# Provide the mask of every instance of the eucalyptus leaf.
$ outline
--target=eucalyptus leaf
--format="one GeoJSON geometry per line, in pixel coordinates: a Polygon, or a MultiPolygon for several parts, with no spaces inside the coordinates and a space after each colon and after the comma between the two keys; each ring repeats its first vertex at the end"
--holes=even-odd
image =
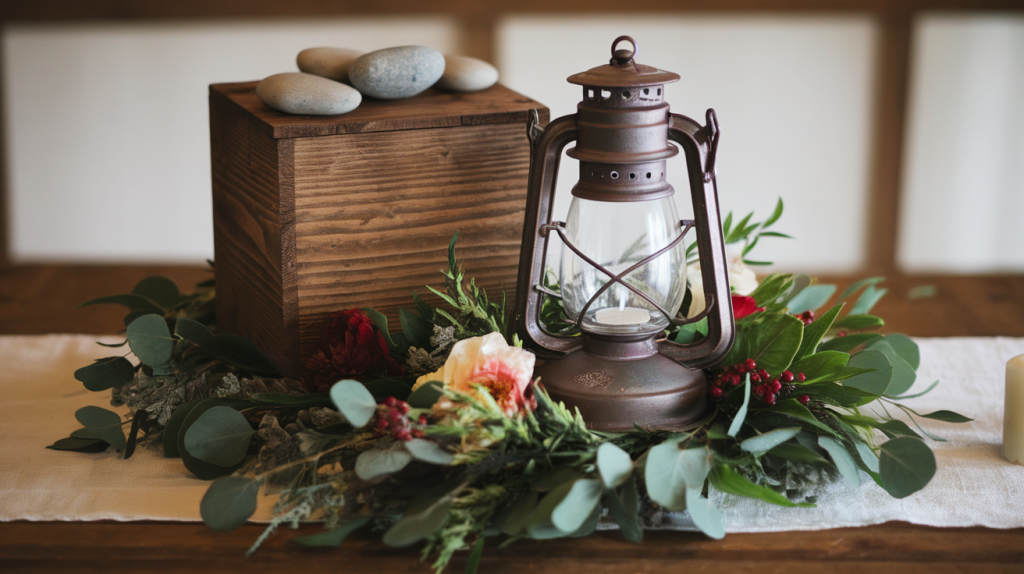
{"type": "Polygon", "coordinates": [[[873,451],[869,445],[858,441],[855,444],[860,460],[868,470],[877,473],[879,470],[879,459],[877,454],[873,451]]]}
{"type": "Polygon", "coordinates": [[[281,373],[275,364],[269,359],[249,340],[235,335],[227,334],[213,335],[206,326],[196,321],[185,318],[181,318],[176,321],[175,334],[179,337],[196,345],[220,360],[253,373],[277,378],[281,373]]]}
{"type": "Polygon", "coordinates": [[[799,427],[790,427],[788,428],[778,428],[762,434],[743,440],[739,445],[742,450],[750,453],[759,454],[766,452],[787,441],[795,436],[802,429],[799,427]]]}
{"type": "Polygon", "coordinates": [[[910,437],[900,437],[888,441],[880,445],[879,472],[883,488],[892,496],[899,499],[904,498],[924,488],[935,474],[936,468],[936,461],[933,453],[922,440],[910,437]]]}
{"type": "Polygon", "coordinates": [[[878,288],[873,284],[869,284],[864,290],[859,297],[850,311],[850,315],[860,315],[869,313],[876,303],[887,293],[887,289],[882,288],[878,288]]]}
{"type": "Polygon", "coordinates": [[[78,438],[73,436],[58,440],[44,448],[56,450],[70,451],[88,453],[97,453],[106,451],[110,444],[101,439],[95,438],[78,438]]]}
{"type": "Polygon", "coordinates": [[[443,394],[442,390],[443,386],[443,382],[439,381],[428,381],[410,393],[406,400],[412,408],[431,408],[443,394]]]}
{"type": "Polygon", "coordinates": [[[532,490],[528,490],[519,494],[514,501],[502,510],[496,515],[495,522],[502,532],[510,536],[518,535],[525,527],[529,518],[535,509],[539,498],[538,492],[532,490]]]}
{"type": "Polygon", "coordinates": [[[580,529],[598,505],[602,492],[602,482],[597,479],[582,478],[575,481],[567,494],[552,511],[551,520],[555,527],[566,533],[573,533],[580,529]]]}
{"type": "Polygon", "coordinates": [[[89,439],[95,440],[100,438],[86,428],[82,428],[76,430],[72,432],[70,436],[74,438],[89,439]]]}
{"type": "Polygon", "coordinates": [[[185,447],[185,439],[187,432],[200,416],[210,409],[219,406],[224,406],[236,409],[244,408],[252,404],[245,400],[209,398],[198,401],[195,405],[189,408],[178,430],[176,445],[185,467],[199,478],[204,480],[208,480],[229,474],[240,466],[225,467],[206,462],[191,455],[185,447]]]}
{"type": "Polygon", "coordinates": [[[809,325],[805,326],[801,343],[794,360],[797,361],[815,353],[819,344],[832,325],[843,308],[845,304],[841,303],[834,306],[815,320],[809,325]]]}
{"type": "Polygon", "coordinates": [[[810,285],[802,290],[788,302],[789,313],[797,315],[807,311],[812,311],[816,310],[825,304],[832,296],[836,290],[836,285],[810,285]]]}
{"type": "Polygon", "coordinates": [[[743,386],[743,398],[742,403],[734,417],[727,432],[727,436],[734,437],[737,435],[745,421],[748,411],[751,392],[750,376],[748,372],[744,379],[743,386]]]}
{"type": "Polygon", "coordinates": [[[134,379],[135,368],[130,361],[123,357],[110,357],[98,360],[92,364],[75,371],[74,378],[82,382],[86,389],[93,391],[100,391],[112,388],[119,389],[134,379]]]}
{"type": "Polygon", "coordinates": [[[211,529],[222,532],[230,531],[242,525],[252,516],[256,509],[260,482],[252,478],[236,476],[225,476],[214,481],[207,490],[202,499],[200,506],[200,513],[204,521],[211,529]]]}
{"type": "Polygon", "coordinates": [[[871,369],[872,371],[846,379],[843,384],[876,395],[882,395],[886,393],[892,379],[893,369],[885,354],[876,350],[865,350],[851,356],[848,366],[858,368],[871,369]]]}
{"type": "Polygon", "coordinates": [[[727,493],[756,499],[786,507],[811,507],[815,505],[808,503],[794,503],[779,493],[766,487],[755,484],[725,465],[717,465],[709,476],[710,482],[716,489],[727,493]]]}
{"type": "Polygon", "coordinates": [[[563,466],[559,466],[551,469],[542,474],[535,479],[531,485],[531,489],[540,492],[548,492],[568,482],[571,482],[582,476],[581,472],[573,467],[563,466]]]}
{"type": "Polygon", "coordinates": [[[362,480],[366,481],[402,470],[412,460],[412,456],[399,441],[384,449],[376,449],[364,451],[357,457],[355,467],[356,474],[362,480]]]}
{"type": "Polygon", "coordinates": [[[885,434],[890,438],[901,437],[910,437],[920,439],[920,435],[914,431],[903,421],[896,419],[881,421],[876,421],[874,426],[885,434]]]}
{"type": "Polygon", "coordinates": [[[342,415],[353,427],[360,428],[367,424],[376,411],[377,404],[373,396],[362,383],[352,380],[343,380],[336,383],[331,387],[330,394],[331,399],[342,415]]]}
{"type": "Polygon", "coordinates": [[[224,467],[232,467],[242,462],[246,455],[252,437],[255,433],[246,418],[235,409],[225,406],[214,406],[201,414],[185,433],[184,447],[187,452],[199,460],[224,467]]]}
{"type": "Polygon", "coordinates": [[[920,363],[920,354],[918,345],[906,335],[896,333],[885,335],[885,339],[896,352],[902,358],[916,371],[919,367],[920,363]]]}
{"type": "Polygon", "coordinates": [[[575,482],[571,480],[563,483],[550,490],[537,505],[526,521],[525,529],[528,536],[537,539],[555,538],[564,536],[567,534],[555,527],[551,520],[552,513],[568,494],[575,482]]]}
{"type": "Polygon", "coordinates": [[[178,434],[182,425],[192,408],[193,408],[203,400],[199,399],[179,405],[173,412],[164,429],[162,436],[162,444],[165,457],[177,458],[181,456],[177,444],[178,434]]]}
{"type": "Polygon", "coordinates": [[[703,448],[681,450],[676,441],[670,440],[651,448],[648,454],[645,469],[645,483],[648,493],[652,500],[669,509],[679,511],[685,509],[686,488],[701,488],[710,469],[709,452],[703,448]]]}
{"type": "Polygon", "coordinates": [[[182,297],[179,291],[177,284],[172,280],[163,276],[151,276],[143,279],[136,284],[132,291],[132,294],[144,297],[165,309],[168,309],[177,305],[182,301],[182,297]]]}
{"type": "Polygon", "coordinates": [[[87,406],[76,410],[75,417],[89,432],[113,446],[118,450],[123,450],[126,445],[126,439],[122,427],[122,419],[117,413],[95,406],[87,406]]]}
{"type": "Polygon", "coordinates": [[[630,478],[632,474],[633,463],[628,453],[616,445],[610,442],[605,442],[598,447],[596,455],[597,468],[605,488],[610,489],[616,488],[630,478]]]}
{"type": "Polygon", "coordinates": [[[139,311],[151,313],[163,314],[163,310],[160,306],[146,298],[138,295],[125,294],[121,295],[107,296],[91,300],[79,305],[79,308],[89,306],[100,304],[118,304],[126,307],[131,311],[139,311]]]}
{"type": "Polygon", "coordinates": [[[605,498],[609,513],[609,517],[619,526],[620,531],[627,540],[638,543],[642,540],[643,530],[639,518],[639,500],[635,479],[630,478],[617,490],[607,490],[605,498]]]}
{"type": "Polygon", "coordinates": [[[885,392],[886,396],[893,396],[903,394],[911,388],[916,378],[916,374],[914,370],[892,347],[888,342],[887,338],[878,339],[869,344],[867,349],[882,352],[888,359],[892,368],[892,376],[891,381],[885,392]]]}
{"type": "Polygon", "coordinates": [[[838,441],[830,437],[824,436],[818,436],[818,444],[828,452],[840,473],[853,487],[860,487],[860,477],[858,468],[854,460],[845,447],[838,441]]]}
{"type": "Polygon", "coordinates": [[[316,534],[293,538],[294,541],[304,546],[311,547],[336,547],[340,545],[348,535],[361,528],[370,521],[370,517],[361,517],[343,523],[331,529],[320,532],[316,534]]]}
{"type": "Polygon", "coordinates": [[[451,465],[454,459],[454,455],[444,450],[434,442],[422,439],[414,438],[403,443],[407,451],[411,454],[414,459],[432,464],[443,465],[451,465]]]}
{"type": "Polygon", "coordinates": [[[701,488],[686,488],[686,507],[696,526],[708,536],[714,539],[721,539],[725,536],[724,518],[720,510],[709,500],[701,496],[701,488]]]}
{"type": "Polygon", "coordinates": [[[174,342],[163,316],[155,314],[146,314],[134,320],[127,328],[126,334],[129,345],[135,355],[145,364],[153,368],[155,374],[168,374],[168,365],[172,357],[174,342]]]}

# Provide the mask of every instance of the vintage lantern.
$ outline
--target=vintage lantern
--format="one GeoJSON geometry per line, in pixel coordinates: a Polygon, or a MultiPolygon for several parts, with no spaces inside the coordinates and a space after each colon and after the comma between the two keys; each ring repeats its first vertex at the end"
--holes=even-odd
{"type": "Polygon", "coordinates": [[[687,117],[671,113],[664,99],[664,85],[679,80],[679,75],[635,63],[637,43],[626,35],[613,41],[611,63],[569,77],[568,82],[583,86],[584,95],[576,114],[558,118],[542,130],[535,124],[530,128],[532,145],[531,170],[516,305],[517,332],[541,358],[554,358],[536,369],[550,396],[580,410],[590,428],[622,432],[635,427],[681,429],[702,419],[707,412],[706,383],[701,369],[719,360],[733,345],[734,325],[715,180],[715,161],[719,132],[714,110],[708,109],[706,127],[687,117]],[[704,312],[688,320],[676,316],[686,292],[684,235],[693,227],[696,231],[706,303],[704,312]],[[551,222],[555,182],[562,148],[576,140],[568,155],[579,160],[580,173],[566,222],[551,222]],[[666,160],[679,152],[668,140],[679,143],[686,157],[695,221],[679,221],[673,199],[674,189],[666,180],[666,160]],[[538,318],[545,297],[560,297],[567,316],[576,324],[571,333],[553,334],[538,318]],[[551,232],[560,235],[564,248],[557,291],[544,287],[545,257],[551,232]],[[688,346],[664,340],[668,326],[699,321],[708,317],[708,334],[688,346]],[[632,44],[632,50],[615,50],[624,41],[632,44]]]}

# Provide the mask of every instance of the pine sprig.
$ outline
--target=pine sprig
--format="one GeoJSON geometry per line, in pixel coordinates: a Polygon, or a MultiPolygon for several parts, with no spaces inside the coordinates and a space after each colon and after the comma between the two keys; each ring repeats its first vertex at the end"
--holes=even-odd
{"type": "Polygon", "coordinates": [[[434,312],[450,325],[456,329],[456,338],[461,339],[482,335],[492,332],[499,332],[508,339],[510,333],[504,293],[500,304],[490,301],[485,290],[476,286],[475,279],[470,279],[467,287],[465,283],[465,273],[455,258],[455,246],[460,232],[457,232],[450,241],[448,252],[449,269],[441,271],[445,278],[445,291],[442,292],[432,287],[426,287],[451,307],[451,311],[438,308],[434,312]]]}

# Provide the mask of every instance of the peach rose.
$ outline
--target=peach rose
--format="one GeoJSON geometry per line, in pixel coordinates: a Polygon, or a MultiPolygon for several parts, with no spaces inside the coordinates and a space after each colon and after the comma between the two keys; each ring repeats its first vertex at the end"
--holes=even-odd
{"type": "Polygon", "coordinates": [[[441,381],[446,389],[468,394],[476,393],[475,384],[485,388],[508,416],[514,415],[527,403],[525,395],[532,377],[536,357],[530,352],[508,345],[500,333],[491,333],[484,336],[462,340],[455,344],[445,364],[438,371],[419,377],[413,388],[414,390],[429,381],[441,381]]]}

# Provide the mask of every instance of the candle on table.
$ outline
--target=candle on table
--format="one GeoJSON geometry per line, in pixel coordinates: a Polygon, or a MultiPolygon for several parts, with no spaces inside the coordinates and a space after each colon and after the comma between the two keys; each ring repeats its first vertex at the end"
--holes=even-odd
{"type": "Polygon", "coordinates": [[[647,323],[650,319],[650,314],[647,310],[633,307],[625,307],[621,308],[606,308],[598,310],[594,316],[597,323],[609,325],[634,325],[647,323]]]}
{"type": "Polygon", "coordinates": [[[1011,359],[1007,364],[1006,371],[1004,410],[1003,455],[1009,461],[1024,465],[1024,354],[1011,359]]]}

